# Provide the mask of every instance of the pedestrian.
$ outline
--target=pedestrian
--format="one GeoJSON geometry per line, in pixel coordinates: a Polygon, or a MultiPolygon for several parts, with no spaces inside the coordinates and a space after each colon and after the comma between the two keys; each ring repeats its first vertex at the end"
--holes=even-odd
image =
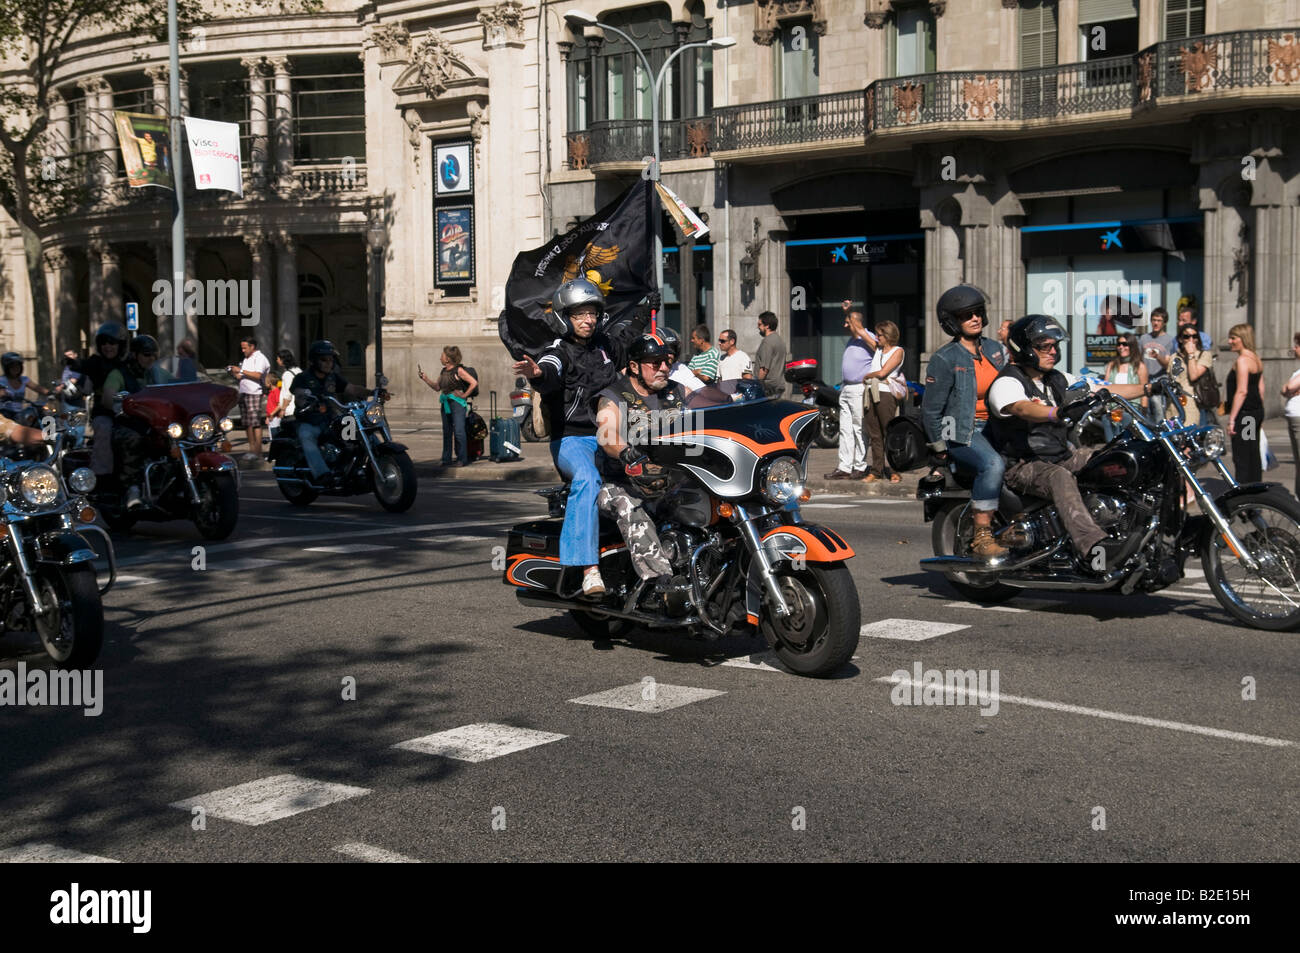
{"type": "Polygon", "coordinates": [[[786,344],[777,333],[778,319],[774,312],[766,311],[758,316],[758,330],[762,340],[757,350],[754,361],[755,377],[763,383],[765,394],[771,397],[781,397],[785,395],[786,385],[783,375],[789,352],[786,344]]]}
{"type": "Polygon", "coordinates": [[[691,332],[690,341],[692,346],[697,352],[688,363],[689,369],[705,384],[715,384],[719,378],[720,351],[711,345],[711,332],[706,324],[700,323],[691,332]]]}
{"type": "Polygon", "coordinates": [[[285,418],[293,419],[296,410],[296,405],[292,390],[293,379],[302,372],[292,351],[287,348],[281,348],[276,354],[276,364],[280,374],[280,397],[268,421],[268,427],[273,440],[277,436],[285,418]]]}
{"type": "MultiPolygon", "coordinates": [[[[1284,412],[1286,418],[1295,466],[1295,495],[1300,498],[1300,368],[1296,369],[1281,390],[1281,394],[1286,400],[1284,412]]],[[[1300,361],[1300,332],[1293,335],[1293,355],[1300,361]]]]}
{"type": "Polygon", "coordinates": [[[901,332],[893,321],[881,321],[876,326],[875,333],[878,343],[870,368],[866,375],[866,420],[874,453],[869,471],[863,479],[866,484],[887,478],[892,483],[901,483],[901,476],[890,469],[884,451],[884,437],[886,425],[895,415],[908,390],[902,369],[904,351],[898,344],[901,332]]]}
{"type": "MultiPolygon", "coordinates": [[[[1139,383],[1145,385],[1149,383],[1148,372],[1141,355],[1137,337],[1131,333],[1119,334],[1116,345],[1117,356],[1106,365],[1104,375],[1106,381],[1111,384],[1128,384],[1139,383]]],[[[1126,412],[1118,424],[1111,421],[1108,414],[1102,421],[1103,429],[1107,443],[1130,424],[1131,419],[1126,412]]],[[[1143,397],[1141,403],[1144,410],[1148,409],[1147,398],[1143,397]]]]}
{"type": "Polygon", "coordinates": [[[1232,440],[1234,473],[1238,483],[1244,484],[1261,482],[1262,466],[1260,439],[1264,418],[1264,387],[1262,362],[1255,352],[1253,328],[1246,324],[1237,324],[1230,329],[1228,339],[1229,348],[1238,356],[1225,381],[1224,400],[1228,407],[1228,432],[1232,440]]]}
{"type": "Polygon", "coordinates": [[[240,343],[243,359],[240,365],[231,365],[226,368],[239,381],[239,401],[249,447],[243,458],[248,462],[261,461],[262,433],[265,405],[264,385],[271,365],[265,355],[258,349],[255,336],[250,335],[241,339],[240,343]]]}
{"type": "Polygon", "coordinates": [[[1210,335],[1199,327],[1196,308],[1187,297],[1180,299],[1178,306],[1177,321],[1179,332],[1185,327],[1192,327],[1199,331],[1201,350],[1211,351],[1214,346],[1210,335]]]}
{"type": "Polygon", "coordinates": [[[443,437],[442,466],[463,467],[469,464],[466,419],[468,408],[467,392],[478,387],[478,380],[463,366],[461,351],[457,346],[446,346],[441,353],[442,370],[437,381],[431,380],[417,363],[418,376],[431,388],[440,392],[443,437]]]}
{"type": "Polygon", "coordinates": [[[1162,307],[1157,307],[1150,313],[1150,331],[1139,338],[1139,344],[1148,375],[1148,380],[1153,384],[1150,402],[1151,417],[1157,421],[1164,417],[1165,413],[1164,397],[1156,385],[1159,379],[1166,376],[1169,361],[1176,349],[1176,342],[1174,336],[1167,332],[1167,311],[1162,307]]]}
{"type": "Polygon", "coordinates": [[[719,381],[740,380],[750,371],[750,357],[738,348],[736,332],[732,329],[728,328],[719,333],[718,344],[723,356],[719,363],[719,381]]]}
{"type": "Polygon", "coordinates": [[[993,536],[992,519],[1000,501],[1005,462],[986,437],[988,422],[987,394],[993,383],[1009,360],[1005,346],[984,337],[987,320],[987,297],[976,287],[962,284],[949,289],[938,300],[936,308],[941,329],[952,337],[951,342],[938,349],[928,364],[922,407],[922,421],[931,449],[945,461],[948,456],[975,473],[971,486],[972,554],[985,562],[1003,556],[1009,551],[993,536]]]}
{"type": "Polygon", "coordinates": [[[176,346],[177,364],[177,371],[174,379],[179,382],[193,382],[198,380],[197,367],[197,351],[195,341],[187,337],[176,346]]]}
{"type": "Polygon", "coordinates": [[[1005,350],[1007,344],[1008,334],[1013,323],[1011,319],[1004,319],[1001,324],[997,333],[997,338],[1005,350]]]}
{"type": "Polygon", "coordinates": [[[1178,354],[1181,359],[1181,367],[1173,379],[1187,399],[1188,406],[1199,409],[1199,425],[1213,425],[1218,421],[1212,407],[1200,407],[1195,390],[1197,383],[1205,373],[1213,374],[1214,352],[1202,348],[1201,335],[1194,326],[1184,326],[1179,328],[1177,338],[1178,354]]]}
{"type": "MultiPolygon", "coordinates": [[[[864,402],[866,376],[871,369],[874,337],[862,326],[861,313],[845,309],[844,326],[849,333],[842,357],[839,403],[838,469],[824,476],[829,480],[863,479],[867,472],[867,444],[864,432],[864,402]]],[[[851,302],[845,301],[842,305],[851,307],[851,302]]]]}

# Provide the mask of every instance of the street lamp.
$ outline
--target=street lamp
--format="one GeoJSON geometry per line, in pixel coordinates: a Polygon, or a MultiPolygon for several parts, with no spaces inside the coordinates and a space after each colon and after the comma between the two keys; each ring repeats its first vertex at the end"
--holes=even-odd
{"type": "Polygon", "coordinates": [[[383,374],[383,353],[382,330],[385,308],[384,285],[384,257],[388,241],[388,230],[382,217],[373,217],[366,231],[371,252],[371,275],[374,317],[375,324],[374,331],[376,385],[381,388],[387,385],[383,374]]]}
{"type": "MultiPolygon", "coordinates": [[[[659,96],[663,77],[674,59],[686,50],[694,48],[727,49],[735,46],[738,42],[731,36],[684,44],[670,54],[657,72],[653,71],[644,52],[628,34],[616,27],[599,21],[596,17],[581,10],[571,9],[564,14],[564,18],[571,26],[584,27],[591,26],[616,33],[624,39],[638,55],[648,76],[653,76],[651,110],[653,158],[648,177],[653,183],[660,180],[659,96]]],[[[657,292],[662,296],[663,278],[662,241],[660,223],[656,218],[654,230],[654,255],[657,292]]]]}

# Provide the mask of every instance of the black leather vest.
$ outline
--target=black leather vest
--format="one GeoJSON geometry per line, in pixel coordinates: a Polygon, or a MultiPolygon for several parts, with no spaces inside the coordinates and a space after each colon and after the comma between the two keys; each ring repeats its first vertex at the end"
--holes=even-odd
{"type": "MultiPolygon", "coordinates": [[[[1069,457],[1072,452],[1068,439],[1068,428],[1057,422],[1031,422],[1015,416],[999,417],[991,413],[985,433],[993,447],[1002,455],[1009,465],[1028,460],[1059,462],[1069,457]]],[[[995,381],[1008,376],[1020,382],[1031,399],[1037,397],[1047,403],[1048,389],[1052,400],[1058,408],[1066,406],[1068,383],[1063,374],[1055,370],[1048,371],[1040,381],[1034,381],[1018,365],[1010,364],[1001,371],[995,381]]]]}

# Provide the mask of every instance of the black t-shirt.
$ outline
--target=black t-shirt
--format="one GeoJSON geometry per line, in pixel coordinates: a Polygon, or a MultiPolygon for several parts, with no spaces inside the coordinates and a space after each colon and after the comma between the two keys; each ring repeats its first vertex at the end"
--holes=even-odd
{"type": "MultiPolygon", "coordinates": [[[[318,376],[315,371],[309,369],[295,376],[290,390],[295,399],[295,417],[300,418],[320,417],[319,405],[323,403],[322,396],[329,395],[340,401],[346,401],[345,393],[349,385],[345,378],[338,371],[333,371],[323,377],[318,376]]],[[[328,412],[337,410],[331,405],[327,404],[328,412]]]]}

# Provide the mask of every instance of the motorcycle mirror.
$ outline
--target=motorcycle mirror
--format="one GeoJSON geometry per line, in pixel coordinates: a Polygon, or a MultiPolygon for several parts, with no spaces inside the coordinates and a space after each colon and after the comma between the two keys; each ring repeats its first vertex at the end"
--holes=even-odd
{"type": "Polygon", "coordinates": [[[390,380],[385,375],[381,374],[376,377],[376,386],[381,389],[386,388],[390,380]]]}
{"type": "Polygon", "coordinates": [[[1167,371],[1170,377],[1177,377],[1187,369],[1184,362],[1180,356],[1175,356],[1170,359],[1167,371]]]}

